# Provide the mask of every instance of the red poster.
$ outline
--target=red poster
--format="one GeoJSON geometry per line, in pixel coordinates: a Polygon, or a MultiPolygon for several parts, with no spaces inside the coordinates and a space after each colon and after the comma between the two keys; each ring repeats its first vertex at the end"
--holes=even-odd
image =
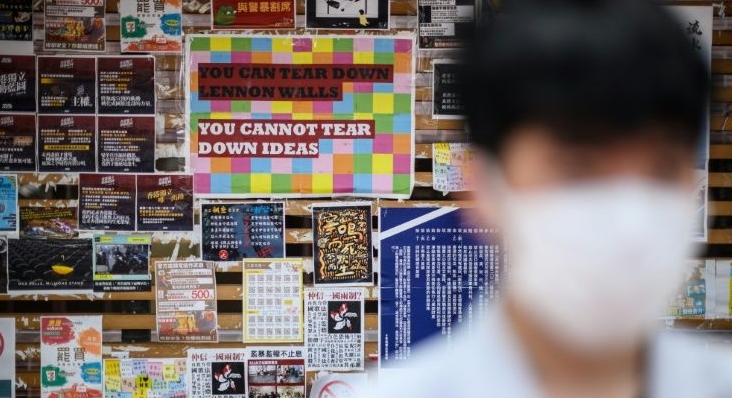
{"type": "Polygon", "coordinates": [[[255,29],[267,28],[290,29],[295,28],[295,2],[292,0],[212,0],[213,7],[212,12],[212,25],[213,29],[255,29]]]}

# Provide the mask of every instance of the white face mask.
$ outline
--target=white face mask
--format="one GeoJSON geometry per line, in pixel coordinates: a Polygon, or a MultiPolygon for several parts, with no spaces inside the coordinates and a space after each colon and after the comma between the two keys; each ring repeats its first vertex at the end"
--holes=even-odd
{"type": "Polygon", "coordinates": [[[658,316],[669,296],[682,280],[685,261],[694,254],[694,245],[690,240],[694,202],[689,192],[639,180],[617,179],[527,193],[518,193],[505,189],[501,217],[510,251],[511,271],[507,294],[556,340],[583,352],[628,347],[638,344],[658,322],[658,316]]]}

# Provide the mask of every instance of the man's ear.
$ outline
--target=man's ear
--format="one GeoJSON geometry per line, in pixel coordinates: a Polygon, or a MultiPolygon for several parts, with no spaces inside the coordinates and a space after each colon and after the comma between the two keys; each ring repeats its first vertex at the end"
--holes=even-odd
{"type": "Polygon", "coordinates": [[[471,167],[475,183],[474,189],[469,192],[469,200],[473,201],[474,207],[470,210],[472,219],[478,222],[482,225],[494,227],[501,227],[500,206],[500,192],[498,192],[501,183],[499,181],[500,172],[497,168],[497,161],[490,159],[488,155],[476,150],[470,161],[469,167],[471,167]]]}

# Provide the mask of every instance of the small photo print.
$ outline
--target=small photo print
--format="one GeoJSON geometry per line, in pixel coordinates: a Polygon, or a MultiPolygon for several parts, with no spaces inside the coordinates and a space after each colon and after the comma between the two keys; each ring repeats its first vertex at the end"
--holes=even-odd
{"type": "Polygon", "coordinates": [[[305,380],[305,374],[304,365],[278,365],[277,377],[277,381],[279,385],[288,384],[304,384],[305,380]]]}
{"type": "Polygon", "coordinates": [[[276,384],[277,366],[275,365],[254,365],[250,364],[248,371],[248,381],[250,386],[258,384],[276,384]]]}
{"type": "Polygon", "coordinates": [[[249,398],[268,398],[277,397],[276,386],[250,386],[249,393],[249,398]]]}
{"type": "Polygon", "coordinates": [[[305,387],[301,385],[302,386],[293,386],[279,387],[277,391],[277,397],[282,398],[305,398],[305,387]]]}
{"type": "Polygon", "coordinates": [[[211,394],[215,396],[218,395],[241,395],[245,394],[245,387],[244,370],[245,366],[243,362],[211,362],[212,387],[211,394]]]}
{"type": "Polygon", "coordinates": [[[357,301],[328,301],[328,334],[342,334],[361,333],[361,302],[357,301]]]}

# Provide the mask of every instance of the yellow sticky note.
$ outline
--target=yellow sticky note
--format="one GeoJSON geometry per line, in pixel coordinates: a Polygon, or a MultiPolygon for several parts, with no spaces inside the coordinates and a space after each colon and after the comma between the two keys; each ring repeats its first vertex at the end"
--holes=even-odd
{"type": "Polygon", "coordinates": [[[149,376],[145,375],[137,375],[135,382],[137,391],[138,390],[146,390],[151,388],[151,383],[152,385],[151,379],[149,376]]]}
{"type": "Polygon", "coordinates": [[[104,379],[105,383],[105,389],[108,391],[113,392],[117,392],[121,391],[122,383],[121,379],[122,378],[117,375],[112,376],[108,375],[106,375],[104,379]]]}
{"type": "Polygon", "coordinates": [[[450,164],[450,147],[448,143],[437,143],[433,145],[433,156],[434,160],[437,164],[441,164],[445,165],[450,164]]]}
{"type": "Polygon", "coordinates": [[[146,389],[137,389],[132,393],[133,398],[147,398],[148,396],[148,390],[146,389]]]}
{"type": "Polygon", "coordinates": [[[179,381],[179,376],[176,372],[175,365],[171,364],[167,364],[163,365],[163,379],[167,382],[175,382],[179,381]]]}
{"type": "Polygon", "coordinates": [[[120,365],[120,360],[116,359],[109,359],[104,361],[104,372],[106,377],[111,377],[115,376],[119,377],[121,376],[120,365]]]}

